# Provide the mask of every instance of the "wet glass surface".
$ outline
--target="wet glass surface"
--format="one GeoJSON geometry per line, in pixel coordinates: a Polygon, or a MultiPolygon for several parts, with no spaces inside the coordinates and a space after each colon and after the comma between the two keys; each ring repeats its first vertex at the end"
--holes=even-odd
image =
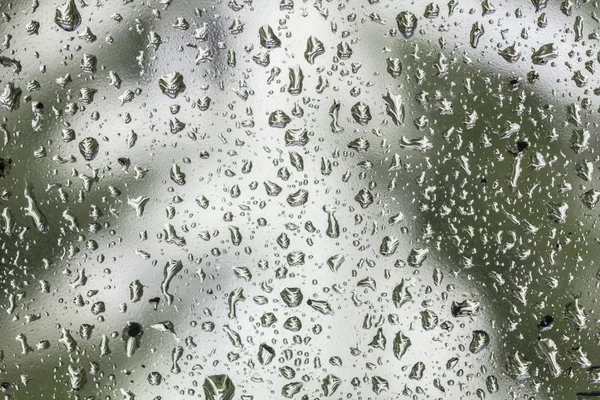
{"type": "Polygon", "coordinates": [[[596,311],[600,278],[597,218],[598,118],[598,3],[593,1],[455,0],[434,3],[383,0],[303,1],[69,0],[65,3],[30,1],[0,3],[0,209],[1,289],[0,390],[7,399],[190,399],[229,400],[346,398],[351,399],[569,399],[600,397],[600,351],[596,311]]]}

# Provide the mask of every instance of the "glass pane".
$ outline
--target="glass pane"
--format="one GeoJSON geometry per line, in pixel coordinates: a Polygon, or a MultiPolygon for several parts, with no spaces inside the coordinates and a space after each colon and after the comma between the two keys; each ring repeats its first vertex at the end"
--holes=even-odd
{"type": "Polygon", "coordinates": [[[32,1],[1,2],[0,165],[2,290],[0,388],[9,399],[197,399],[218,400],[299,399],[570,399],[600,396],[600,378],[597,319],[598,257],[597,116],[598,2],[583,0],[454,0],[438,2],[379,0],[247,0],[215,1],[153,0],[32,1]]]}

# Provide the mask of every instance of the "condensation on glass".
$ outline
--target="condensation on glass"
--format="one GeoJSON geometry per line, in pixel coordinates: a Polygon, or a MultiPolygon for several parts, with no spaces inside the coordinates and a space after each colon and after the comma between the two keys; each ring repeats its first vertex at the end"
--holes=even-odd
{"type": "Polygon", "coordinates": [[[0,389],[5,399],[198,399],[215,400],[304,399],[600,399],[600,354],[596,311],[599,280],[598,183],[598,84],[597,80],[599,3],[589,0],[456,0],[433,2],[394,0],[197,0],[32,0],[0,3],[0,287],[0,389]]]}

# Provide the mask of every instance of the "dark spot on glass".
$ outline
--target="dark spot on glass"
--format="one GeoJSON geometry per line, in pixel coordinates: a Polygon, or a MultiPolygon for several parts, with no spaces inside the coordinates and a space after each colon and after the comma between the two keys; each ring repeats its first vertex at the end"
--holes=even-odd
{"type": "Polygon", "coordinates": [[[528,148],[529,144],[528,142],[524,141],[517,141],[517,144],[516,142],[518,152],[520,153],[524,151],[528,148]]]}
{"type": "Polygon", "coordinates": [[[540,78],[539,74],[538,73],[534,71],[530,71],[527,75],[528,82],[532,84],[536,83],[540,78]]]}
{"type": "Polygon", "coordinates": [[[12,160],[9,158],[1,158],[0,156],[0,179],[4,178],[8,175],[10,168],[12,164],[12,160]]]}
{"type": "Polygon", "coordinates": [[[129,324],[127,328],[127,333],[129,337],[136,337],[141,334],[142,330],[142,326],[138,323],[133,322],[129,324]]]}
{"type": "Polygon", "coordinates": [[[117,160],[121,167],[125,168],[125,169],[129,168],[129,167],[131,163],[129,158],[118,158],[118,160],[117,160]]]}
{"type": "Polygon", "coordinates": [[[149,303],[153,305],[155,311],[156,311],[160,302],[160,298],[158,297],[154,297],[149,300],[149,303]]]}
{"type": "Polygon", "coordinates": [[[553,322],[553,317],[549,315],[545,315],[540,321],[538,326],[542,331],[546,331],[552,328],[553,322]]]}

